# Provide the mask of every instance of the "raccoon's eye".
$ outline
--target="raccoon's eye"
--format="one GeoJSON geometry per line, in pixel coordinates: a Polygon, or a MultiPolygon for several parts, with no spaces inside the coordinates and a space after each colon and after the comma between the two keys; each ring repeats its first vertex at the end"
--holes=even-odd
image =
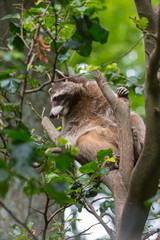
{"type": "Polygon", "coordinates": [[[54,97],[52,101],[57,101],[58,99],[58,97],[54,97]]]}

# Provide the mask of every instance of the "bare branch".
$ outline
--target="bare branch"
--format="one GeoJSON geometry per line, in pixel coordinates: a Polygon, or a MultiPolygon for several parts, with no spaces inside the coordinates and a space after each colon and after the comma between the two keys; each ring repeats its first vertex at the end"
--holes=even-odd
{"type": "Polygon", "coordinates": [[[102,197],[100,198],[95,199],[90,203],[92,204],[103,199],[110,199],[114,197],[102,197]]]}
{"type": "Polygon", "coordinates": [[[91,211],[89,212],[91,213],[98,219],[101,224],[105,229],[111,238],[113,240],[115,239],[115,235],[114,231],[107,226],[107,225],[99,215],[98,215],[93,206],[85,196],[84,199],[85,201],[89,207],[91,211]]]}
{"type": "Polygon", "coordinates": [[[44,227],[42,236],[42,240],[45,240],[46,238],[46,234],[49,222],[47,217],[49,202],[50,200],[48,196],[46,194],[46,199],[47,197],[46,201],[44,213],[43,216],[44,214],[44,227]]]}
{"type": "Polygon", "coordinates": [[[146,240],[147,239],[151,236],[159,232],[160,232],[160,229],[157,229],[157,230],[149,232],[142,238],[142,240],[146,240]]]}
{"type": "Polygon", "coordinates": [[[36,111],[31,102],[27,101],[27,103],[30,107],[33,112],[42,120],[42,118],[38,112],[36,111]]]}
{"type": "Polygon", "coordinates": [[[81,232],[73,236],[68,237],[63,240],[66,240],[80,236],[85,235],[91,235],[88,233],[89,234],[85,233],[93,227],[101,223],[97,223],[95,224],[94,224],[88,228],[81,232]]]}
{"type": "Polygon", "coordinates": [[[58,213],[67,208],[71,206],[71,204],[65,204],[65,205],[57,210],[49,217],[48,222],[50,222],[58,213]]]}

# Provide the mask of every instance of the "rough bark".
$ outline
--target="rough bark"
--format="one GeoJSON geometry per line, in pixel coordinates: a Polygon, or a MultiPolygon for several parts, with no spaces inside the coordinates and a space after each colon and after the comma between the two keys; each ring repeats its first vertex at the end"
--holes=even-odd
{"type": "Polygon", "coordinates": [[[144,202],[151,197],[155,195],[157,190],[160,177],[160,161],[159,163],[160,150],[159,146],[160,142],[160,86],[159,76],[160,48],[160,12],[158,6],[156,10],[152,8],[150,0],[146,1],[135,0],[135,1],[140,18],[143,16],[148,18],[150,22],[147,29],[150,34],[148,38],[146,35],[145,41],[146,63],[145,93],[146,126],[146,132],[144,148],[139,160],[132,174],[129,188],[127,200],[125,205],[122,217],[120,232],[117,238],[119,240],[137,240],[141,239],[142,232],[148,215],[149,209],[145,208],[144,202]],[[125,229],[127,224],[127,230],[125,229]]]}

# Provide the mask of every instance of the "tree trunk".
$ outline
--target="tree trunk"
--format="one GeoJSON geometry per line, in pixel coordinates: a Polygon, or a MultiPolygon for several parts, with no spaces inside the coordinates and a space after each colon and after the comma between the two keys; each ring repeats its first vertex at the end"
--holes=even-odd
{"type": "Polygon", "coordinates": [[[160,141],[160,83],[159,72],[160,52],[160,5],[155,9],[152,8],[150,0],[135,0],[136,5],[139,17],[147,17],[149,20],[149,24],[147,28],[147,34],[145,36],[146,69],[145,88],[145,99],[146,121],[146,132],[144,148],[139,160],[133,172],[131,177],[128,195],[127,199],[122,216],[121,225],[120,231],[117,236],[117,240],[140,240],[148,214],[149,210],[145,206],[144,202],[155,195],[157,190],[160,176],[160,161],[159,163],[160,149],[159,147],[160,141]]]}

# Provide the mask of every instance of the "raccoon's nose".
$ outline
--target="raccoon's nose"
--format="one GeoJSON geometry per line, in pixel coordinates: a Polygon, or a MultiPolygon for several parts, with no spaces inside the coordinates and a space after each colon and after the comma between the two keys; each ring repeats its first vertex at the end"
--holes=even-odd
{"type": "Polygon", "coordinates": [[[50,116],[49,114],[50,118],[54,118],[55,117],[52,112],[51,114],[50,112],[50,116]]]}

